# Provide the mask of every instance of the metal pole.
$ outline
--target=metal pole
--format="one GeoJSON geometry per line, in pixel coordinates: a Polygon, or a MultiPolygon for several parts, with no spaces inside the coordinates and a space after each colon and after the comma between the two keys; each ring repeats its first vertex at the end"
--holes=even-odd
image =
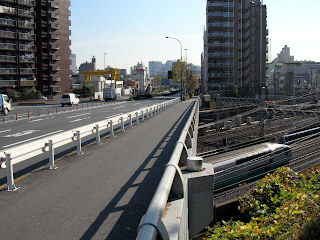
{"type": "Polygon", "coordinates": [[[182,102],[183,100],[183,82],[182,75],[183,77],[183,72],[182,67],[183,69],[182,62],[182,45],[181,41],[176,38],[166,36],[166,37],[164,38],[173,39],[179,42],[180,44],[180,54],[181,54],[180,58],[181,64],[181,77],[180,75],[181,79],[181,92],[180,97],[182,102]]]}
{"type": "Polygon", "coordinates": [[[129,114],[128,119],[129,117],[129,127],[132,128],[133,127],[132,120],[132,114],[129,114]]]}
{"type": "Polygon", "coordinates": [[[110,137],[114,137],[115,136],[114,133],[113,122],[111,119],[109,123],[110,129],[110,137]]]}
{"type": "Polygon", "coordinates": [[[6,159],[7,175],[7,191],[14,191],[18,189],[15,185],[14,182],[13,172],[13,168],[11,160],[12,160],[11,158],[11,154],[6,154],[5,157],[6,155],[6,159]]]}
{"type": "Polygon", "coordinates": [[[96,145],[101,145],[100,136],[99,126],[98,123],[95,127],[96,133],[96,145]]]}
{"type": "Polygon", "coordinates": [[[80,131],[76,131],[77,143],[77,155],[82,155],[85,153],[82,152],[81,145],[81,140],[80,131]]]}
{"type": "Polygon", "coordinates": [[[49,140],[49,169],[57,169],[56,165],[55,167],[54,158],[54,153],[53,140],[49,140]]]}

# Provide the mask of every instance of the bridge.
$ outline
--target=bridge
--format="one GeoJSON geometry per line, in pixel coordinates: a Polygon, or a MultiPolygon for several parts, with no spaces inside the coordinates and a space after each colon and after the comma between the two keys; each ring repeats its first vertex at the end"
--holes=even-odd
{"type": "MultiPolygon", "coordinates": [[[[120,102],[108,104],[80,106],[72,110],[68,109],[50,110],[50,114],[31,117],[27,115],[18,120],[10,119],[1,124],[0,153],[2,164],[5,168],[0,169],[2,220],[0,235],[1,239],[156,239],[190,239],[213,220],[214,170],[211,164],[201,164],[201,158],[196,157],[197,150],[203,143],[201,135],[198,142],[198,128],[204,125],[199,123],[199,102],[195,99],[179,103],[179,99],[163,98],[136,102],[120,102]],[[62,141],[68,146],[58,145],[62,141]]],[[[244,134],[248,125],[248,131],[252,134],[251,124],[240,122],[240,124],[220,129],[212,130],[207,126],[202,128],[214,135],[222,131],[226,137],[236,138],[238,129],[244,134]]],[[[297,159],[303,157],[307,147],[295,142],[297,159]]],[[[304,115],[300,117],[294,116],[299,122],[304,115]]],[[[314,151],[315,143],[310,150],[314,151]]],[[[249,113],[256,114],[256,110],[249,113]]]]}

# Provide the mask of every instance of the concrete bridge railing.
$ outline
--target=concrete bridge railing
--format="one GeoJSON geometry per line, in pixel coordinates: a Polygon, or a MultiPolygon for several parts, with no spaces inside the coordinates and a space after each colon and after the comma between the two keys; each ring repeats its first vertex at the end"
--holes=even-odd
{"type": "Polygon", "coordinates": [[[183,240],[190,239],[212,221],[213,215],[213,206],[212,202],[213,190],[213,170],[208,167],[204,172],[202,166],[202,158],[196,157],[197,139],[198,135],[199,107],[200,101],[196,100],[189,118],[184,127],[179,138],[159,184],[147,211],[141,220],[138,230],[137,240],[144,240],[161,239],[168,240],[179,239],[183,240]]]}

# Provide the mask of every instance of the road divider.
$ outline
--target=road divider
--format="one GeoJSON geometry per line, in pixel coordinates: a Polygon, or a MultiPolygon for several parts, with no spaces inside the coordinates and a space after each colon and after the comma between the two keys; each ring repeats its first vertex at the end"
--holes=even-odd
{"type": "Polygon", "coordinates": [[[119,128],[119,130],[123,133],[126,126],[132,128],[134,121],[137,125],[140,121],[143,121],[181,101],[179,98],[172,99],[163,103],[157,104],[134,111],[116,116],[97,122],[73,129],[66,131],[61,130],[57,132],[51,133],[9,145],[5,146],[10,148],[0,151],[0,167],[7,167],[7,191],[15,191],[19,188],[15,186],[13,174],[13,166],[18,163],[22,162],[36,156],[43,154],[47,152],[49,161],[49,169],[56,169],[54,155],[55,149],[62,146],[73,143],[77,146],[77,155],[82,155],[82,139],[91,135],[95,138],[97,144],[101,144],[100,137],[103,131],[105,135],[109,135],[109,137],[115,137],[115,129],[119,128]]]}

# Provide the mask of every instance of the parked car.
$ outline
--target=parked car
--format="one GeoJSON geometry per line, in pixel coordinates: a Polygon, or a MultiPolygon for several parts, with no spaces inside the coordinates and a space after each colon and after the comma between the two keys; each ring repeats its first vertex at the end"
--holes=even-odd
{"type": "Polygon", "coordinates": [[[11,98],[10,101],[8,96],[4,94],[0,94],[0,113],[2,113],[4,115],[8,115],[8,112],[10,112],[12,107],[11,106],[11,98]]]}
{"type": "Polygon", "coordinates": [[[75,105],[79,105],[80,101],[79,96],[78,94],[70,93],[64,93],[61,97],[60,104],[61,102],[62,107],[64,107],[66,105],[71,105],[69,106],[75,105]]]}

